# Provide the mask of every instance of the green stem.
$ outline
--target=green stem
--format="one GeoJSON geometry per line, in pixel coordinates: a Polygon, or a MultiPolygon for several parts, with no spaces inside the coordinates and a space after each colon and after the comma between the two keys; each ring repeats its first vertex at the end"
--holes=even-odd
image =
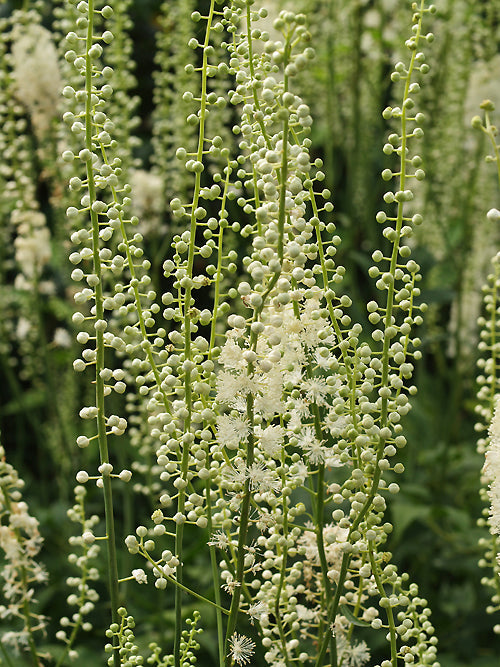
{"type": "Polygon", "coordinates": [[[339,576],[339,580],[337,584],[334,597],[328,613],[327,622],[327,630],[324,635],[315,665],[315,667],[322,667],[330,641],[329,633],[329,629],[336,617],[344,582],[347,576],[349,564],[352,555],[344,552],[339,576]]]}
{"type": "MultiPolygon", "coordinates": [[[[184,356],[188,366],[184,373],[185,404],[188,414],[184,421],[184,432],[190,435],[191,427],[192,403],[191,371],[189,364],[192,355],[191,346],[191,303],[192,283],[188,282],[184,296],[184,356]]],[[[207,88],[208,48],[210,40],[210,33],[215,7],[215,0],[211,0],[207,21],[203,51],[201,86],[201,96],[199,118],[199,128],[197,156],[197,162],[202,163],[203,159],[203,149],[205,138],[205,124],[207,113],[207,88]]],[[[201,187],[201,170],[196,172],[190,224],[190,239],[186,274],[189,281],[193,275],[197,222],[195,211],[198,205],[201,187]]],[[[180,645],[182,640],[182,588],[177,585],[175,593],[175,620],[174,661],[175,667],[181,667],[180,645]]],[[[176,581],[182,585],[183,569],[183,543],[184,521],[176,523],[175,552],[180,564],[176,567],[176,581]]],[[[187,484],[190,439],[182,445],[181,479],[187,484]]],[[[186,491],[184,487],[179,488],[177,511],[180,515],[184,515],[186,491]]]]}
{"type": "MultiPolygon", "coordinates": [[[[331,586],[328,577],[328,567],[326,559],[323,533],[324,521],[324,476],[325,468],[322,462],[318,467],[318,472],[316,498],[315,525],[318,551],[320,562],[323,588],[324,608],[328,609],[331,598],[330,590],[331,586]]],[[[337,667],[337,659],[336,640],[335,635],[330,632],[329,624],[325,631],[327,636],[330,635],[330,648],[332,667],[337,667]]]]}
{"type": "Polygon", "coordinates": [[[0,639],[0,651],[6,662],[9,667],[14,667],[14,666],[4,646],[2,641],[0,639]]]}
{"type": "MultiPolygon", "coordinates": [[[[120,620],[117,611],[119,604],[117,556],[111,480],[109,475],[103,475],[103,488],[105,519],[107,542],[108,583],[110,597],[112,622],[117,624],[120,620]]],[[[104,315],[101,260],[99,254],[99,225],[97,213],[92,209],[92,205],[97,199],[93,164],[90,158],[86,163],[92,232],[93,256],[93,268],[98,280],[95,290],[95,314],[96,320],[104,320],[104,315]]],[[[101,464],[109,463],[104,396],[104,382],[100,373],[104,368],[104,332],[100,329],[96,334],[96,397],[98,441],[101,464]]],[[[88,0],[88,21],[85,59],[86,63],[85,74],[85,88],[86,92],[85,113],[85,141],[86,149],[92,154],[94,149],[92,140],[93,132],[92,99],[93,95],[92,74],[92,62],[89,52],[93,44],[94,0],[88,0]]],[[[120,657],[116,649],[114,653],[114,667],[120,667],[120,657]]],[[[117,641],[115,637],[112,644],[117,648],[117,641]]]]}
{"type": "MultiPolygon", "coordinates": [[[[395,625],[393,611],[391,606],[387,606],[386,611],[388,620],[389,628],[391,652],[391,661],[393,667],[397,667],[397,638],[395,625]]],[[[373,541],[369,541],[369,556],[371,567],[380,596],[386,598],[386,594],[380,575],[380,571],[374,557],[374,552],[375,546],[373,541]]]]}
{"type": "MultiPolygon", "coordinates": [[[[217,326],[217,322],[220,299],[220,293],[222,277],[223,255],[223,240],[224,226],[220,224],[218,235],[218,243],[216,275],[215,281],[213,305],[210,339],[209,347],[210,353],[215,345],[215,341],[217,326]]],[[[226,167],[226,176],[222,198],[221,207],[221,213],[225,211],[227,195],[229,189],[231,169],[229,158],[226,167]]]]}
{"type": "MultiPolygon", "coordinates": [[[[170,581],[183,590],[183,591],[205,603],[215,608],[218,615],[224,614],[229,615],[229,611],[227,610],[219,604],[212,601],[197,593],[191,589],[178,582],[177,580],[170,577],[165,577],[170,581]]],[[[220,600],[220,593],[219,598],[220,600]]]]}
{"type": "MultiPolygon", "coordinates": [[[[223,622],[221,608],[221,601],[219,577],[216,549],[215,545],[209,545],[212,574],[214,586],[214,595],[217,606],[216,611],[216,618],[219,659],[219,667],[223,667],[225,658],[224,653],[224,641],[223,622]]],[[[207,518],[207,528],[210,536],[213,532],[211,494],[210,482],[207,479],[206,486],[207,518]]]]}
{"type": "MultiPolygon", "coordinates": [[[[244,562],[245,550],[249,521],[250,493],[250,481],[247,476],[245,481],[243,497],[240,513],[240,522],[237,551],[237,560],[235,581],[236,583],[233,593],[228,621],[224,648],[225,662],[226,667],[231,667],[232,660],[228,650],[229,641],[235,630],[240,603],[241,591],[244,575],[244,562]]],[[[246,457],[246,462],[247,466],[251,466],[254,459],[254,436],[253,429],[251,429],[248,437],[246,457]]],[[[253,425],[254,398],[250,392],[247,396],[247,415],[249,423],[253,425]]],[[[248,370],[250,375],[253,371],[253,365],[249,364],[248,370]]]]}
{"type": "MultiPolygon", "coordinates": [[[[290,660],[289,660],[285,634],[282,620],[280,606],[281,596],[285,582],[286,570],[287,566],[288,550],[287,538],[288,534],[288,509],[289,505],[288,496],[283,495],[282,509],[283,513],[283,536],[285,540],[282,554],[281,555],[282,561],[280,571],[280,578],[276,593],[275,611],[274,609],[281,645],[286,667],[290,667],[290,660]]],[[[286,486],[286,475],[284,471],[281,476],[282,485],[286,486]]],[[[285,466],[285,453],[283,450],[281,459],[283,470],[285,466]]]]}

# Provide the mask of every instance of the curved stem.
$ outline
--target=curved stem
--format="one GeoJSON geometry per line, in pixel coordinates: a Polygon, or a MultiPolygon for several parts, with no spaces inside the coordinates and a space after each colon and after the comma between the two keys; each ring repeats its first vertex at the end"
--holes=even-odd
{"type": "MultiPolygon", "coordinates": [[[[388,620],[389,628],[391,652],[391,661],[393,667],[397,667],[397,638],[393,611],[391,606],[387,606],[386,611],[388,620]]],[[[386,594],[380,575],[380,571],[378,565],[375,560],[374,553],[375,546],[373,542],[369,540],[369,554],[370,564],[380,596],[385,598],[386,594]]]]}

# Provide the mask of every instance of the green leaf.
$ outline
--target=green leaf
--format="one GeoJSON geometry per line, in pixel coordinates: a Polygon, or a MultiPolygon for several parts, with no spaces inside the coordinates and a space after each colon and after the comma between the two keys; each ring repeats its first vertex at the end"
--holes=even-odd
{"type": "Polygon", "coordinates": [[[340,611],[342,615],[346,617],[349,622],[354,625],[362,627],[370,627],[370,623],[359,618],[355,616],[347,605],[340,605],[340,611]]]}
{"type": "Polygon", "coordinates": [[[22,413],[29,409],[37,408],[44,405],[47,399],[45,391],[38,389],[32,389],[24,392],[21,398],[15,398],[4,405],[0,411],[1,416],[12,415],[22,413]]]}
{"type": "Polygon", "coordinates": [[[405,532],[406,528],[414,522],[419,520],[425,523],[429,516],[431,509],[430,505],[426,505],[416,502],[411,503],[403,501],[391,503],[391,509],[393,520],[394,529],[392,538],[396,543],[405,532]]]}

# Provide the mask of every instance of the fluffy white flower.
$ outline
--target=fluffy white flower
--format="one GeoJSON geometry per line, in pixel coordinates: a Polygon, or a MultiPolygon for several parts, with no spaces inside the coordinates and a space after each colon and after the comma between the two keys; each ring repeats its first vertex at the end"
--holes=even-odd
{"type": "Polygon", "coordinates": [[[249,663],[255,648],[255,643],[248,637],[234,633],[230,640],[230,654],[233,660],[239,665],[244,665],[249,663]]]}
{"type": "Polygon", "coordinates": [[[325,370],[329,370],[332,358],[329,354],[325,354],[323,350],[327,348],[317,348],[314,352],[314,357],[315,361],[319,368],[325,370]]]}
{"type": "Polygon", "coordinates": [[[217,420],[217,434],[218,442],[229,449],[237,449],[241,442],[246,442],[248,436],[249,428],[248,421],[242,417],[224,414],[218,417],[217,420]]]}
{"type": "Polygon", "coordinates": [[[273,458],[279,458],[281,454],[281,448],[284,438],[284,430],[281,426],[273,425],[269,425],[263,430],[259,427],[256,431],[260,445],[260,448],[264,453],[273,458]]]}
{"type": "Polygon", "coordinates": [[[256,379],[258,387],[259,393],[255,398],[255,409],[266,419],[272,419],[275,414],[280,414],[283,408],[282,396],[283,386],[283,379],[281,370],[274,368],[266,374],[256,374],[256,379]]]}
{"type": "Polygon", "coordinates": [[[281,481],[273,470],[267,469],[262,463],[254,463],[246,469],[252,490],[256,490],[260,493],[264,493],[272,491],[278,493],[281,489],[281,481]]]}
{"type": "Polygon", "coordinates": [[[338,638],[337,642],[342,658],[342,664],[344,664],[348,667],[363,667],[370,658],[370,652],[366,643],[362,641],[356,644],[351,644],[344,636],[340,635],[338,638]]]}
{"type": "Polygon", "coordinates": [[[48,263],[51,257],[50,233],[46,223],[45,215],[39,211],[33,210],[18,210],[13,213],[12,218],[17,227],[17,235],[14,241],[15,253],[15,258],[24,276],[30,281],[34,279],[39,279],[44,266],[48,263]]]}
{"type": "Polygon", "coordinates": [[[243,350],[232,338],[228,338],[225,343],[218,358],[219,363],[226,368],[235,369],[241,369],[246,368],[246,363],[243,357],[243,350]]]}
{"type": "Polygon", "coordinates": [[[59,113],[59,105],[62,87],[57,52],[50,32],[42,26],[37,24],[20,24],[15,27],[12,33],[13,42],[12,53],[13,73],[17,98],[28,110],[30,114],[34,131],[40,137],[46,133],[52,121],[59,113]]]}
{"type": "Polygon", "coordinates": [[[313,428],[308,426],[303,429],[298,439],[298,444],[304,451],[310,462],[314,464],[323,462],[325,458],[325,453],[324,448],[319,440],[315,436],[313,428]]]}
{"type": "Polygon", "coordinates": [[[71,336],[67,330],[61,327],[59,327],[54,330],[53,344],[58,347],[67,348],[71,348],[72,340],[71,336]]]}
{"type": "Polygon", "coordinates": [[[207,544],[210,546],[215,546],[220,549],[225,550],[228,548],[231,543],[229,538],[228,538],[227,534],[222,531],[216,531],[212,536],[210,540],[207,544]]]}
{"type": "Polygon", "coordinates": [[[250,622],[253,624],[254,620],[260,621],[262,618],[267,616],[269,612],[267,605],[261,601],[250,605],[249,606],[246,612],[250,618],[250,622]]]}
{"type": "Polygon", "coordinates": [[[163,181],[159,175],[153,172],[140,169],[131,170],[130,177],[130,183],[132,190],[132,201],[131,208],[132,214],[138,216],[140,223],[140,230],[144,235],[153,233],[156,234],[166,232],[166,225],[162,224],[162,220],[165,209],[165,201],[163,181]]]}
{"type": "Polygon", "coordinates": [[[243,373],[234,373],[227,371],[219,371],[217,379],[217,392],[216,399],[218,402],[233,406],[236,400],[243,395],[244,397],[255,389],[253,378],[243,373]]]}
{"type": "Polygon", "coordinates": [[[319,377],[313,378],[304,381],[301,388],[305,391],[307,400],[315,403],[318,405],[325,405],[326,403],[325,396],[327,396],[330,390],[324,379],[319,377]]]}

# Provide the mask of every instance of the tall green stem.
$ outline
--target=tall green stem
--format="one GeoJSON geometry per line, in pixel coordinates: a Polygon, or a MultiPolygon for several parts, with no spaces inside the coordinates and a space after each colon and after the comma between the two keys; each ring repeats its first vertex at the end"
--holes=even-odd
{"type": "MultiPolygon", "coordinates": [[[[109,474],[103,474],[103,487],[105,520],[107,543],[108,582],[110,598],[112,623],[120,623],[117,611],[119,605],[117,557],[111,481],[109,474]]],[[[104,320],[102,277],[101,260],[99,254],[99,230],[98,215],[93,209],[92,204],[97,201],[92,158],[86,162],[92,231],[93,257],[93,270],[98,279],[95,288],[95,314],[96,320],[104,320]]],[[[109,462],[109,456],[106,429],[106,422],[104,392],[104,381],[100,374],[104,367],[104,332],[99,329],[96,333],[96,391],[97,425],[100,460],[101,464],[109,462]]],[[[93,151],[93,109],[92,60],[89,52],[94,42],[94,0],[88,0],[88,21],[85,60],[86,64],[85,73],[85,88],[86,92],[85,113],[85,143],[87,151],[92,155],[93,151]]],[[[116,649],[114,655],[115,667],[120,667],[120,657],[116,649]]],[[[117,646],[115,637],[113,646],[117,646]]]]}
{"type": "MultiPolygon", "coordinates": [[[[191,319],[192,283],[197,225],[196,211],[199,201],[201,186],[201,169],[196,172],[190,224],[190,237],[187,266],[187,275],[188,279],[184,296],[184,355],[186,362],[184,377],[185,400],[187,415],[184,421],[184,433],[189,434],[191,430],[192,404],[191,370],[190,365],[192,353],[191,346],[191,319]]],[[[203,47],[203,58],[201,84],[201,99],[200,104],[198,145],[196,158],[198,163],[202,165],[205,136],[205,124],[207,112],[207,92],[208,48],[210,40],[210,33],[215,7],[215,0],[211,0],[203,47]]],[[[180,667],[180,650],[182,622],[182,591],[181,587],[176,587],[175,596],[175,625],[174,658],[176,667],[180,667]]],[[[176,569],[176,580],[182,584],[183,569],[183,543],[184,521],[182,520],[176,523],[175,550],[179,563],[176,569]]],[[[189,460],[189,449],[191,441],[189,439],[182,444],[181,477],[186,486],[189,460]]],[[[184,515],[186,493],[184,485],[179,488],[177,511],[179,515],[184,515]]]]}

